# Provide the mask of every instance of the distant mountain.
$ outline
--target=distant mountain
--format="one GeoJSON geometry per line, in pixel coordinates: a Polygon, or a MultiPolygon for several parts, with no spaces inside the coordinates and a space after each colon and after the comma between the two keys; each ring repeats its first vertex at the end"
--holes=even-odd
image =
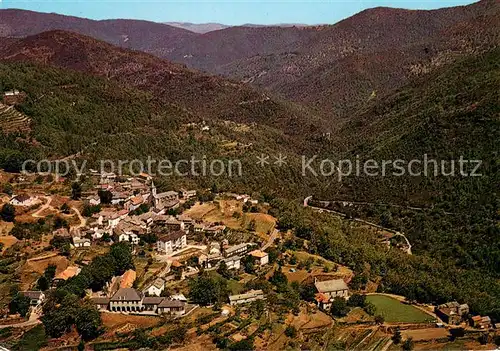
{"type": "Polygon", "coordinates": [[[161,47],[166,51],[172,50],[184,40],[197,35],[190,31],[159,23],[137,20],[104,20],[98,21],[81,18],[50,13],[40,13],[31,11],[12,9],[0,10],[0,37],[24,37],[52,30],[67,30],[90,36],[118,46],[149,52],[153,48],[161,47]]]}
{"type": "Polygon", "coordinates": [[[126,86],[130,86],[153,93],[152,98],[167,103],[174,104],[191,113],[196,120],[232,120],[236,122],[257,122],[279,127],[285,132],[296,133],[303,133],[304,123],[315,125],[316,117],[303,108],[280,102],[246,84],[202,73],[140,51],[126,50],[92,38],[71,32],[55,30],[20,39],[0,39],[0,60],[11,62],[30,62],[48,65],[74,70],[108,78],[126,86]]]}
{"type": "Polygon", "coordinates": [[[228,25],[217,23],[199,23],[199,24],[187,22],[165,22],[165,24],[175,27],[181,28],[197,33],[203,34],[214,31],[225,29],[231,27],[248,27],[252,28],[273,27],[281,27],[285,28],[290,27],[306,27],[311,26],[306,24],[292,23],[268,24],[257,24],[247,23],[239,25],[228,25]]]}
{"type": "Polygon", "coordinates": [[[486,50],[499,45],[500,3],[495,0],[483,0],[475,4],[429,11],[416,11],[386,8],[369,9],[336,24],[306,27],[250,27],[246,26],[230,27],[201,34],[168,25],[142,21],[126,20],[93,21],[72,17],[15,10],[0,10],[0,32],[5,36],[20,37],[51,29],[65,29],[91,36],[124,47],[143,51],[208,72],[222,75],[265,88],[286,98],[310,106],[333,119],[346,118],[375,98],[380,98],[422,74],[471,54],[486,50]]]}
{"type": "Polygon", "coordinates": [[[230,27],[230,26],[218,23],[202,23],[198,24],[186,22],[165,22],[167,25],[184,29],[188,30],[195,33],[200,33],[202,34],[213,31],[218,30],[224,29],[230,27]]]}
{"type": "MultiPolygon", "coordinates": [[[[414,11],[385,8],[377,8],[364,11],[333,26],[322,26],[303,29],[308,34],[271,53],[265,52],[227,64],[216,65],[212,62],[205,66],[212,55],[203,56],[198,61],[193,57],[190,62],[200,62],[203,69],[214,70],[221,74],[264,87],[272,91],[281,93],[288,98],[322,110],[334,116],[348,116],[374,98],[383,96],[396,88],[401,87],[420,75],[460,58],[500,45],[500,1],[482,1],[473,5],[429,11],[414,11]]],[[[222,36],[222,32],[214,32],[222,36]]]]}

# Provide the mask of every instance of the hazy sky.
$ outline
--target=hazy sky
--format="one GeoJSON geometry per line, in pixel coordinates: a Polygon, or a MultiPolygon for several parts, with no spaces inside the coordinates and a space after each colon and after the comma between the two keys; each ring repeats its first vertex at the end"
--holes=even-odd
{"type": "Polygon", "coordinates": [[[43,12],[51,12],[95,19],[124,18],[142,19],[160,22],[175,21],[182,21],[198,23],[209,22],[216,22],[233,25],[247,23],[263,24],[284,23],[301,23],[308,24],[335,23],[364,9],[380,6],[386,6],[413,9],[431,9],[468,4],[476,1],[464,0],[325,0],[299,1],[295,0],[279,1],[247,0],[196,1],[192,0],[178,1],[165,0],[147,1],[119,1],[115,0],[107,1],[85,0],[75,1],[53,0],[38,1],[24,0],[0,0],[0,8],[20,8],[43,12]]]}

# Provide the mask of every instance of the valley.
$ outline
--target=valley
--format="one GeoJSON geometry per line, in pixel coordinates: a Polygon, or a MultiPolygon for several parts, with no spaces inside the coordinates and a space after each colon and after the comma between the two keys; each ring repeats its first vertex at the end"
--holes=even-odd
{"type": "Polygon", "coordinates": [[[98,20],[13,9],[0,10],[0,309],[0,345],[10,350],[216,349],[233,350],[397,350],[494,349],[500,345],[500,160],[500,2],[485,0],[470,5],[431,10],[410,10],[376,7],[329,25],[225,26],[217,24],[160,23],[138,20],[98,20]]]}

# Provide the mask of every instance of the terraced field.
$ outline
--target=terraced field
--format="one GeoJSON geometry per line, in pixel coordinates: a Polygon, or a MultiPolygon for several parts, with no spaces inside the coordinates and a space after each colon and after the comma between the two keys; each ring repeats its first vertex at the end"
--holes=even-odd
{"type": "Polygon", "coordinates": [[[0,129],[3,133],[26,132],[30,132],[31,119],[27,116],[18,111],[12,106],[10,106],[0,103],[0,129]]]}

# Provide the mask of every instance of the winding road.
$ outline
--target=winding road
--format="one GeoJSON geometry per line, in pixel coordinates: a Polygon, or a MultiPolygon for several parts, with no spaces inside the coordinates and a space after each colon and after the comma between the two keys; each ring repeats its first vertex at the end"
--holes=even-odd
{"type": "MultiPolygon", "coordinates": [[[[402,233],[379,225],[359,218],[352,218],[351,220],[379,229],[384,230],[391,233],[395,236],[399,236],[403,237],[406,242],[408,248],[405,251],[407,254],[412,255],[412,246],[410,242],[406,236],[402,233]]],[[[340,212],[332,210],[319,207],[311,206],[310,207],[309,202],[312,198],[312,196],[304,198],[303,207],[309,207],[315,210],[322,212],[324,211],[338,215],[342,217],[346,217],[346,215],[340,212]]]]}

